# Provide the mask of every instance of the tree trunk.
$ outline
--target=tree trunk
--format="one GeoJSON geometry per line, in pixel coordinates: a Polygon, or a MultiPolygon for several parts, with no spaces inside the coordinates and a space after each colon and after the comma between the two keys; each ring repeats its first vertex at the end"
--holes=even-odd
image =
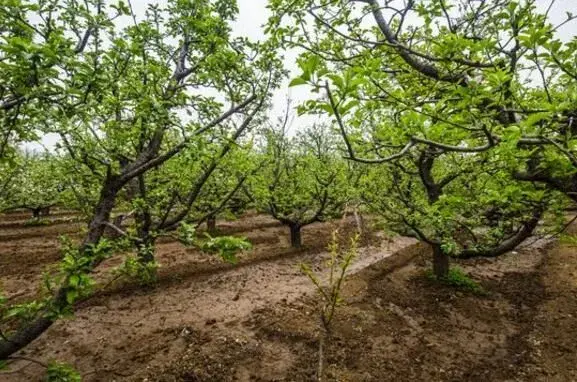
{"type": "Polygon", "coordinates": [[[449,257],[442,249],[440,245],[436,244],[433,247],[433,270],[434,274],[437,279],[444,279],[448,277],[449,271],[449,257]]]}
{"type": "Polygon", "coordinates": [[[294,248],[301,248],[302,244],[301,231],[301,226],[297,224],[292,224],[288,227],[290,227],[290,233],[291,247],[294,248]]]}
{"type": "Polygon", "coordinates": [[[113,209],[118,189],[107,182],[103,187],[98,204],[95,209],[93,217],[89,224],[87,235],[82,243],[81,249],[84,250],[88,245],[97,244],[102,237],[106,227],[105,223],[109,221],[112,210],[113,209]]]}
{"type": "MultiPolygon", "coordinates": [[[[55,320],[54,316],[49,314],[52,310],[57,311],[63,310],[69,306],[67,299],[69,280],[65,279],[55,294],[50,306],[50,311],[43,312],[34,320],[28,323],[17,331],[7,339],[0,340],[0,360],[5,360],[12,355],[25,347],[45,332],[53,324],[55,320]]],[[[80,247],[80,251],[86,251],[89,247],[98,243],[104,234],[105,223],[109,220],[111,212],[114,206],[115,200],[119,187],[116,187],[112,180],[108,180],[104,185],[101,191],[99,201],[95,209],[93,217],[89,225],[88,232],[80,247]]],[[[98,262],[91,265],[91,270],[98,265],[98,262]]]]}
{"type": "Polygon", "coordinates": [[[318,352],[318,356],[317,377],[317,381],[319,382],[323,382],[324,380],[324,362],[325,354],[324,356],[325,348],[325,342],[327,334],[324,332],[320,334],[318,352]]]}
{"type": "Polygon", "coordinates": [[[216,217],[212,216],[211,216],[207,218],[206,222],[207,228],[207,232],[211,235],[213,235],[217,233],[216,224],[216,217]]]}

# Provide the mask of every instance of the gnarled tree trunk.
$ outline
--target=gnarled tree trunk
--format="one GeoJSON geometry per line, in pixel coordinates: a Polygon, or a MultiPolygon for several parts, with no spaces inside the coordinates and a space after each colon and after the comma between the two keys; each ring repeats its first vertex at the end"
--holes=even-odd
{"type": "Polygon", "coordinates": [[[35,207],[37,208],[32,208],[32,215],[33,219],[39,219],[41,215],[41,208],[39,207],[35,207]]]}
{"type": "MultiPolygon", "coordinates": [[[[68,280],[65,280],[55,294],[51,303],[50,311],[41,312],[38,317],[21,328],[8,338],[0,340],[0,360],[4,360],[25,347],[41,335],[55,322],[56,318],[49,312],[63,310],[69,306],[67,299],[68,287],[68,280]]],[[[115,199],[120,187],[110,180],[102,188],[99,201],[95,209],[93,217],[89,225],[87,234],[81,246],[80,251],[86,251],[89,247],[98,243],[103,236],[105,225],[108,221],[115,202],[115,199]]],[[[99,264],[92,264],[93,268],[99,264]]]]}

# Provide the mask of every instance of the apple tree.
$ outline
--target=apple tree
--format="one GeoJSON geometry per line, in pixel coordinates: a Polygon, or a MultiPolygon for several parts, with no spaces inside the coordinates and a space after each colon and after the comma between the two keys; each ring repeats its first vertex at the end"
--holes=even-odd
{"type": "Polygon", "coordinates": [[[351,189],[348,183],[348,166],[339,153],[336,137],[327,126],[321,124],[313,125],[291,137],[287,129],[289,117],[287,112],[285,119],[267,131],[263,150],[267,163],[252,182],[251,187],[258,204],[275,218],[290,229],[291,247],[298,248],[302,246],[301,230],[303,226],[341,216],[345,206],[351,195],[351,189]]]}
{"type": "Polygon", "coordinates": [[[71,312],[77,299],[90,293],[92,272],[106,258],[112,255],[115,245],[103,237],[118,197],[125,188],[154,168],[158,168],[190,146],[200,136],[212,134],[215,128],[240,113],[250,115],[260,108],[267,97],[276,62],[270,43],[254,44],[246,39],[232,37],[230,24],[239,12],[235,0],[174,0],[147,6],[144,16],[137,15],[129,2],[16,0],[0,13],[0,27],[17,29],[24,37],[14,38],[3,48],[1,64],[3,89],[8,89],[2,108],[16,114],[4,114],[3,121],[15,119],[22,132],[37,131],[56,134],[60,138],[58,150],[91,174],[98,186],[86,234],[79,246],[65,246],[61,271],[49,292],[39,301],[29,306],[16,330],[3,334],[0,340],[0,359],[4,360],[36,339],[61,316],[71,312]],[[122,27],[119,18],[127,20],[122,27]]]}
{"type": "Polygon", "coordinates": [[[467,257],[498,255],[512,249],[529,236],[552,201],[559,199],[554,192],[545,192],[539,182],[574,199],[571,189],[574,170],[573,116],[574,78],[568,64],[574,57],[573,42],[562,42],[555,32],[575,18],[570,13],[563,25],[551,26],[547,12],[537,11],[535,0],[506,0],[493,2],[461,1],[390,1],[370,0],[336,1],[306,0],[294,1],[272,0],[273,14],[269,22],[269,33],[288,47],[301,49],[300,75],[292,80],[292,85],[307,85],[321,95],[304,103],[301,111],[330,116],[340,132],[350,160],[376,167],[390,175],[374,179],[374,190],[383,192],[382,197],[371,196],[372,201],[387,199],[395,212],[403,212],[402,222],[435,248],[435,270],[441,278],[448,269],[448,255],[467,257]],[[491,232],[494,238],[479,239],[474,251],[455,244],[455,225],[465,224],[470,235],[491,232]],[[464,216],[456,205],[471,201],[477,216],[473,220],[464,216]],[[499,205],[514,206],[513,211],[493,205],[496,201],[486,195],[501,189],[499,205]],[[500,234],[484,224],[507,225],[511,231],[500,234]],[[492,210],[498,216],[499,224],[480,217],[492,210]],[[393,200],[384,192],[385,178],[388,184],[393,200]],[[491,176],[491,182],[477,183],[491,176]]]}

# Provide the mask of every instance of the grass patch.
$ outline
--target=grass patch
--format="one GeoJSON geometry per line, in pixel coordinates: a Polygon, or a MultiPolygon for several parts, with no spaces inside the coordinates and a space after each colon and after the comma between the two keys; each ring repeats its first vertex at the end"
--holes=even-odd
{"type": "Polygon", "coordinates": [[[576,235],[568,234],[562,234],[561,236],[560,234],[559,242],[562,244],[564,244],[572,246],[577,246],[577,237],[576,235]]]}
{"type": "Polygon", "coordinates": [[[46,226],[51,224],[51,221],[48,219],[44,219],[32,218],[23,223],[23,224],[25,227],[29,227],[46,226]]]}
{"type": "Polygon", "coordinates": [[[469,277],[461,268],[457,267],[451,267],[447,277],[439,279],[435,276],[431,270],[427,270],[427,276],[430,280],[444,284],[455,288],[464,291],[472,293],[478,295],[488,295],[488,292],[477,282],[469,277]]]}

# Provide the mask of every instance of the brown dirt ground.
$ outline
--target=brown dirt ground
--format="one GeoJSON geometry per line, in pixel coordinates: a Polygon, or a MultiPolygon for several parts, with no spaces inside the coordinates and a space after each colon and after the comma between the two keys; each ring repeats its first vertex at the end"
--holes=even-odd
{"type": "MultiPolygon", "coordinates": [[[[326,244],[337,223],[316,224],[303,230],[306,247],[299,251],[289,250],[286,230],[267,217],[256,215],[233,222],[221,222],[218,226],[225,232],[246,235],[255,247],[241,256],[239,264],[232,266],[172,242],[163,242],[158,249],[161,270],[159,285],[154,289],[144,289],[126,282],[113,283],[80,306],[74,318],[59,322],[20,355],[45,361],[55,359],[73,364],[87,381],[315,381],[319,332],[316,296],[310,283],[298,269],[298,263],[307,262],[317,271],[322,272],[326,244]]],[[[483,286],[487,294],[479,295],[434,283],[425,276],[429,258],[428,248],[405,238],[388,239],[378,235],[365,242],[345,286],[344,304],[339,307],[327,349],[326,381],[577,381],[577,351],[573,343],[577,335],[577,248],[567,244],[536,244],[497,259],[458,262],[461,267],[483,286]]],[[[53,229],[25,240],[0,241],[0,272],[3,288],[9,289],[15,300],[34,295],[37,276],[32,275],[58,259],[56,236],[53,229]]],[[[0,381],[41,381],[42,368],[30,362],[19,361],[12,364],[13,374],[0,374],[0,381]]],[[[110,278],[110,270],[122,261],[116,257],[103,265],[97,274],[100,284],[106,284],[110,278]]]]}
{"type": "MultiPolygon", "coordinates": [[[[463,262],[459,265],[483,286],[487,294],[481,295],[460,291],[430,281],[425,275],[430,254],[426,247],[419,245],[410,246],[348,278],[344,305],[340,307],[334,323],[327,351],[326,381],[577,381],[577,351],[573,345],[577,334],[577,273],[574,265],[577,259],[577,249],[568,245],[551,245],[547,247],[538,242],[528,248],[497,259],[463,262]]],[[[316,298],[308,296],[292,302],[283,302],[253,312],[240,328],[222,330],[217,334],[198,328],[187,338],[189,348],[177,359],[148,375],[150,381],[315,381],[319,330],[316,298]]]]}
{"type": "MultiPolygon", "coordinates": [[[[225,328],[239,326],[254,310],[273,305],[281,301],[293,301],[312,290],[310,283],[299,270],[299,264],[306,261],[318,270],[326,255],[325,248],[333,230],[339,226],[345,235],[353,230],[352,221],[316,224],[303,229],[304,248],[297,251],[290,249],[287,229],[268,217],[257,215],[232,222],[220,222],[219,227],[222,232],[244,234],[253,244],[253,249],[240,255],[238,265],[225,264],[217,258],[186,248],[175,242],[165,241],[159,244],[157,254],[161,264],[158,286],[149,290],[122,280],[109,284],[112,269],[122,262],[121,256],[111,259],[101,266],[95,276],[99,284],[107,287],[96,292],[95,296],[80,305],[73,319],[59,321],[46,333],[18,356],[32,358],[45,362],[56,360],[72,363],[87,381],[107,381],[125,379],[142,379],[151,370],[161,368],[187,350],[187,337],[193,338],[196,327],[216,332],[225,328]]],[[[36,295],[41,271],[53,265],[59,258],[57,243],[58,231],[52,226],[36,228],[37,235],[26,239],[0,241],[0,251],[7,254],[3,256],[2,286],[14,303],[36,295]],[[34,246],[41,243],[45,246],[41,249],[34,246]]],[[[367,238],[361,251],[364,255],[353,266],[353,270],[363,268],[414,242],[412,239],[402,238],[392,241],[374,236],[367,238]]],[[[43,369],[37,365],[27,361],[13,362],[11,374],[0,374],[0,380],[19,381],[42,380],[43,369]]],[[[64,227],[65,232],[72,231],[71,227],[64,227]]]]}

